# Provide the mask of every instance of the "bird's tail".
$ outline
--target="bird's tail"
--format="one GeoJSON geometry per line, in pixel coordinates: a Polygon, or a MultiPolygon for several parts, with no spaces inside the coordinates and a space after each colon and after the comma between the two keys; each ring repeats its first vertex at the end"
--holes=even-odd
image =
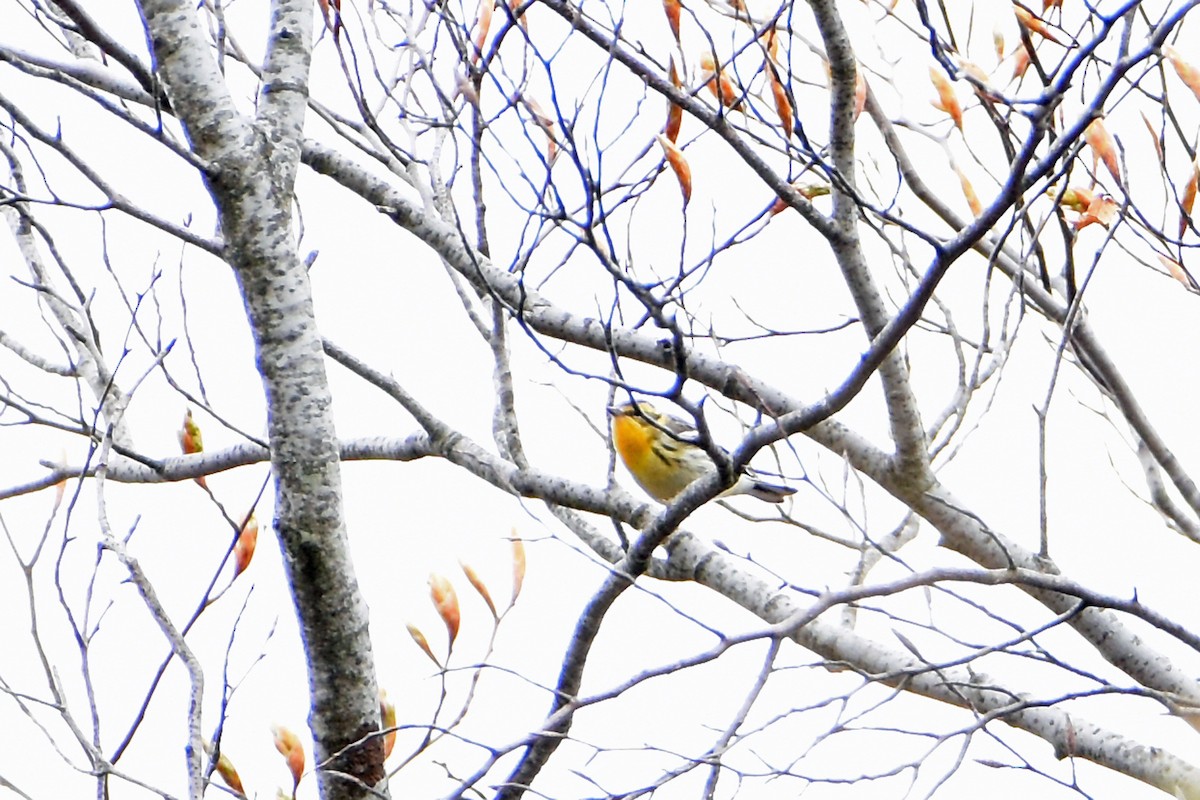
{"type": "Polygon", "coordinates": [[[725,497],[737,495],[750,495],[766,502],[779,504],[783,502],[785,498],[796,493],[796,489],[788,485],[769,482],[761,479],[756,471],[747,468],[742,472],[737,482],[720,496],[725,497]]]}
{"type": "Polygon", "coordinates": [[[745,492],[764,501],[779,504],[787,497],[795,493],[797,489],[784,485],[770,483],[755,479],[745,492]]]}

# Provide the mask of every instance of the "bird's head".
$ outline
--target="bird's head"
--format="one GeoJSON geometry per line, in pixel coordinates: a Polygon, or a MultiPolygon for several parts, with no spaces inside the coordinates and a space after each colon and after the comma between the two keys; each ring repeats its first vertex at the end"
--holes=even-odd
{"type": "Polygon", "coordinates": [[[664,416],[646,401],[629,401],[607,407],[607,413],[614,418],[627,417],[641,417],[653,420],[661,420],[664,416]]]}

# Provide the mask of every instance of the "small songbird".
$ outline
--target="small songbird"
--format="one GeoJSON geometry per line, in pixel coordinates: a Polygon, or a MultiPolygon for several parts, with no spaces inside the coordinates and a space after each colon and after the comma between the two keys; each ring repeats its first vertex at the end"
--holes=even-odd
{"type": "MultiPolygon", "coordinates": [[[[647,402],[639,401],[609,407],[614,446],[622,461],[639,486],[658,502],[667,503],[700,476],[716,469],[716,465],[704,449],[697,443],[699,435],[693,425],[680,418],[660,412],[647,402]]],[[[748,494],[770,503],[779,503],[797,490],[789,486],[763,481],[747,466],[733,486],[719,496],[748,494]]]]}

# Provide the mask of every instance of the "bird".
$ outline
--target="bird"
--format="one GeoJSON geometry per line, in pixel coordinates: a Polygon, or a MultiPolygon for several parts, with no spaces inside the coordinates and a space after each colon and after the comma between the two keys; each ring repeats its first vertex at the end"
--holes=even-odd
{"type": "MultiPolygon", "coordinates": [[[[697,478],[716,469],[716,465],[698,441],[699,435],[694,426],[682,419],[659,411],[646,401],[635,401],[609,407],[614,447],[628,471],[643,490],[660,503],[668,503],[697,478]]],[[[789,486],[763,481],[747,466],[733,485],[719,496],[748,494],[764,501],[778,504],[797,490],[789,486]]]]}

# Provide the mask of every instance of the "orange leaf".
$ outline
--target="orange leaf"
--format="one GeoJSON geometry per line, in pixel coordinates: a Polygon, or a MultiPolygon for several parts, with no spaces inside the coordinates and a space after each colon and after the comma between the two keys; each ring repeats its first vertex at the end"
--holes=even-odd
{"type": "Polygon", "coordinates": [[[775,27],[771,27],[760,37],[760,41],[765,48],[770,61],[775,64],[779,64],[778,53],[778,35],[775,27]]]}
{"type": "Polygon", "coordinates": [[[956,61],[957,66],[966,74],[972,77],[981,84],[987,85],[990,79],[990,77],[984,69],[974,62],[964,58],[958,58],[956,61]]]}
{"type": "Polygon", "coordinates": [[[675,40],[678,44],[680,41],[680,31],[682,6],[679,0],[663,0],[664,9],[675,40]]]}
{"type": "Polygon", "coordinates": [[[220,753],[215,768],[229,788],[244,796],[245,792],[239,775],[232,763],[224,753],[220,753]]]}
{"type": "Polygon", "coordinates": [[[991,77],[984,69],[974,62],[964,58],[958,57],[955,62],[961,73],[973,80],[967,82],[980,98],[990,103],[996,102],[997,98],[991,87],[991,77]]]}
{"type": "MultiPolygon", "coordinates": [[[[674,103],[668,102],[668,117],[664,129],[664,133],[671,142],[676,142],[682,125],[683,109],[674,103]]],[[[669,63],[669,74],[672,85],[680,89],[682,85],[672,56],[669,63]]]]}
{"type": "Polygon", "coordinates": [[[1186,86],[1191,89],[1198,100],[1200,100],[1200,71],[1181,57],[1177,50],[1170,46],[1164,46],[1161,50],[1171,63],[1177,75],[1186,86]]]}
{"type": "Polygon", "coordinates": [[[1188,227],[1191,220],[1191,214],[1197,192],[1197,183],[1200,176],[1200,169],[1194,161],[1189,179],[1185,185],[1181,200],[1181,216],[1178,233],[1178,237],[1182,238],[1188,227]]]}
{"type": "Polygon", "coordinates": [[[489,32],[494,10],[494,0],[481,0],[477,16],[476,31],[473,41],[474,51],[472,55],[472,62],[477,64],[481,56],[484,43],[489,32]]]}
{"type": "MultiPolygon", "coordinates": [[[[228,787],[233,790],[239,795],[245,797],[245,792],[239,774],[224,752],[221,752],[218,757],[214,766],[215,771],[220,775],[228,787]]],[[[213,745],[206,741],[202,743],[202,750],[211,758],[214,751],[213,745]]]]}
{"type": "Polygon", "coordinates": [[[1031,33],[1035,33],[1050,41],[1061,44],[1046,23],[1040,18],[1027,9],[1020,5],[1014,4],[1014,12],[1020,25],[1031,33]]]}
{"type": "Polygon", "coordinates": [[[522,0],[508,0],[508,6],[524,31],[528,32],[528,18],[521,8],[522,0]]]}
{"type": "Polygon", "coordinates": [[[983,208],[973,187],[965,173],[955,163],[954,168],[958,176],[965,198],[972,213],[976,218],[982,214],[983,208]]]}
{"type": "Polygon", "coordinates": [[[383,738],[385,760],[389,757],[394,747],[396,736],[396,712],[395,705],[388,699],[386,691],[381,689],[379,693],[381,728],[386,731],[383,738]]]}
{"type": "Polygon", "coordinates": [[[288,768],[293,778],[293,793],[303,774],[305,762],[305,754],[299,738],[286,727],[275,725],[271,728],[276,749],[284,756],[288,768]]]}
{"type": "Polygon", "coordinates": [[[788,95],[772,65],[768,64],[767,71],[776,109],[780,119],[780,125],[786,138],[791,138],[793,126],[792,109],[788,95]]]}
{"type": "MultiPolygon", "coordinates": [[[[53,514],[59,508],[65,496],[67,485],[67,480],[65,476],[54,485],[55,495],[53,505],[53,514]]],[[[58,463],[60,470],[65,470],[67,459],[65,449],[60,449],[60,457],[58,463]]]]}
{"type": "Polygon", "coordinates": [[[1161,255],[1157,255],[1159,260],[1167,270],[1171,276],[1179,282],[1186,288],[1190,290],[1197,288],[1195,282],[1185,268],[1178,262],[1161,255]]]}
{"type": "Polygon", "coordinates": [[[1089,205],[1087,209],[1073,227],[1078,231],[1091,224],[1098,223],[1107,228],[1116,216],[1118,207],[1114,199],[1106,195],[1098,195],[1089,205]]]}
{"type": "Polygon", "coordinates": [[[1013,79],[1019,79],[1023,77],[1031,63],[1031,53],[1022,41],[1018,46],[1015,52],[1013,71],[1013,79]]]}
{"type": "Polygon", "coordinates": [[[252,511],[239,535],[234,547],[235,567],[235,577],[243,573],[250,563],[255,551],[259,527],[255,516],[252,511]]]}
{"type": "Polygon", "coordinates": [[[409,634],[414,641],[431,660],[440,668],[442,665],[438,658],[434,655],[426,637],[415,625],[410,623],[405,625],[409,634]]]}
{"type": "Polygon", "coordinates": [[[952,85],[942,70],[935,66],[929,69],[930,78],[938,94],[938,100],[933,103],[934,107],[947,113],[953,120],[957,128],[961,131],[963,127],[962,120],[962,110],[952,85]]]}
{"type": "Polygon", "coordinates": [[[1160,164],[1164,163],[1164,157],[1163,146],[1159,136],[1148,116],[1143,111],[1141,114],[1144,124],[1150,135],[1160,164]]]}
{"type": "Polygon", "coordinates": [[[682,109],[673,103],[669,105],[667,122],[664,128],[664,135],[672,142],[676,142],[681,128],[683,113],[682,109]]]}
{"type": "Polygon", "coordinates": [[[717,66],[715,58],[712,53],[706,53],[701,56],[700,65],[703,72],[702,78],[706,79],[706,85],[709,90],[724,106],[733,110],[741,110],[742,106],[739,94],[733,82],[729,77],[727,68],[723,69],[717,75],[717,66]]]}
{"type": "Polygon", "coordinates": [[[338,41],[339,33],[342,26],[342,22],[340,10],[341,0],[317,0],[322,13],[326,28],[332,31],[334,42],[338,41]],[[331,7],[333,11],[331,16],[331,7]]]}
{"type": "Polygon", "coordinates": [[[457,595],[450,581],[444,577],[436,574],[431,574],[428,580],[431,598],[448,631],[449,641],[448,650],[452,648],[458,633],[461,619],[461,615],[457,595]]]}
{"type": "Polygon", "coordinates": [[[498,613],[495,605],[486,586],[473,568],[461,561],[459,563],[462,570],[472,586],[482,598],[494,617],[498,619],[498,613]]]}
{"type": "MultiPolygon", "coordinates": [[[[720,75],[716,78],[716,84],[719,88],[718,95],[723,105],[732,110],[738,111],[742,109],[742,105],[739,99],[739,94],[735,87],[733,81],[729,78],[727,69],[721,71],[720,75]]],[[[709,86],[714,86],[711,80],[709,86]]]]}
{"type": "Polygon", "coordinates": [[[521,591],[526,571],[526,556],[523,541],[517,537],[515,529],[512,529],[512,554],[513,558],[512,581],[512,591],[510,605],[515,603],[521,591]]]}
{"type": "Polygon", "coordinates": [[[862,68],[856,68],[855,98],[855,103],[853,119],[856,121],[865,107],[867,96],[867,84],[862,68]]]}
{"type": "Polygon", "coordinates": [[[542,129],[547,139],[547,162],[553,163],[557,155],[557,146],[554,134],[555,126],[554,120],[544,112],[536,100],[529,98],[524,98],[525,104],[538,127],[542,129]]]}
{"type": "Polygon", "coordinates": [[[683,201],[685,208],[690,200],[692,189],[692,179],[690,167],[681,149],[673,142],[659,133],[656,138],[663,149],[668,163],[677,176],[683,196],[683,201]]]}
{"type": "Polygon", "coordinates": [[[1096,118],[1087,128],[1084,133],[1085,140],[1092,149],[1095,156],[1100,159],[1118,184],[1122,185],[1116,142],[1105,126],[1102,119],[1096,118]]]}
{"type": "Polygon", "coordinates": [[[669,77],[673,86],[677,88],[681,88],[683,84],[673,57],[672,55],[669,60],[669,77]]]}

